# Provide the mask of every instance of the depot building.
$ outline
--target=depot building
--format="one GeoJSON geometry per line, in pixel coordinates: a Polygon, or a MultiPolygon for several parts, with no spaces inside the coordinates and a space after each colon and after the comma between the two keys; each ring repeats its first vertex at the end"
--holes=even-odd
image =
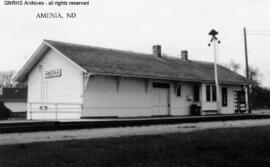
{"type": "Polygon", "coordinates": [[[160,45],[153,46],[153,54],[147,54],[75,44],[48,40],[44,40],[32,56],[18,73],[14,80],[17,82],[26,82],[28,86],[27,107],[27,119],[69,119],[92,118],[123,117],[178,116],[190,115],[190,105],[196,105],[200,109],[200,113],[204,115],[217,113],[216,99],[220,98],[221,114],[230,114],[238,112],[245,112],[247,109],[246,87],[250,82],[244,77],[222,66],[218,66],[219,85],[220,97],[217,96],[217,91],[214,82],[214,64],[210,62],[196,61],[189,59],[187,51],[182,51],[181,58],[170,57],[162,55],[160,45]]]}

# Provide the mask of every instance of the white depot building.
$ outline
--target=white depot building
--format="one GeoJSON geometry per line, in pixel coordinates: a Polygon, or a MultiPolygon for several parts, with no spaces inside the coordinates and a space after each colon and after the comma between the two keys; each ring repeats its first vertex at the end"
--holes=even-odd
{"type": "Polygon", "coordinates": [[[139,117],[162,116],[179,116],[190,115],[190,105],[195,104],[199,106],[201,114],[212,114],[217,112],[216,99],[220,98],[221,104],[221,113],[230,114],[247,110],[245,90],[247,86],[250,82],[244,77],[222,66],[218,67],[220,95],[221,97],[217,97],[216,88],[214,84],[214,65],[210,62],[196,61],[188,59],[187,51],[181,51],[181,58],[163,56],[161,52],[161,46],[157,45],[153,46],[153,54],[147,54],[88,46],[47,40],[44,40],[40,46],[33,55],[18,73],[14,80],[18,82],[27,82],[28,87],[27,114],[27,119],[69,119],[92,118],[117,117],[139,117]]]}

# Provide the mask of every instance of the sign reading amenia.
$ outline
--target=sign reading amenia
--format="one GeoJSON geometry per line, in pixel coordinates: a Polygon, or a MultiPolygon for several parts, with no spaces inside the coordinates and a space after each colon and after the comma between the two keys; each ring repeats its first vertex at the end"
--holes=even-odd
{"type": "Polygon", "coordinates": [[[53,70],[47,71],[45,73],[45,78],[47,78],[60,77],[61,75],[61,69],[55,69],[57,70],[53,70]]]}

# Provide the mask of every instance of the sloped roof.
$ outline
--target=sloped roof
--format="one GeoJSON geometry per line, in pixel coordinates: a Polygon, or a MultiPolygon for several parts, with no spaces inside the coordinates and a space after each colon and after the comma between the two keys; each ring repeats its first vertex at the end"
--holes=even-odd
{"type": "MultiPolygon", "coordinates": [[[[25,81],[29,72],[42,57],[50,47],[51,48],[68,58],[74,64],[83,70],[95,75],[106,75],[123,76],[156,79],[162,79],[180,81],[205,82],[214,82],[214,67],[213,63],[209,62],[189,60],[184,60],[177,58],[164,56],[160,58],[156,57],[151,54],[147,54],[134,52],[103,48],[69,43],[49,40],[45,40],[38,49],[19,72],[15,78],[15,81],[20,82],[25,81]]],[[[246,84],[251,82],[244,77],[222,66],[218,66],[219,78],[219,82],[231,84],[246,84]]]]}
{"type": "MultiPolygon", "coordinates": [[[[178,80],[200,82],[214,82],[214,67],[213,63],[200,61],[188,60],[183,60],[179,58],[176,58],[164,56],[160,58],[156,57],[151,54],[147,54],[111,49],[81,45],[48,40],[45,41],[73,61],[84,69],[91,73],[125,76],[129,76],[149,78],[158,78],[163,79],[178,80]]],[[[219,77],[219,81],[222,83],[241,84],[250,82],[246,78],[222,66],[218,66],[219,77]]]]}

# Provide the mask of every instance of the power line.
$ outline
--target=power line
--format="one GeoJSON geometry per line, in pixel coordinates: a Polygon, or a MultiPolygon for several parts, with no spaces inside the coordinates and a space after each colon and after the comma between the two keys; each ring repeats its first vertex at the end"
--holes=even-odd
{"type": "Polygon", "coordinates": [[[246,33],[247,31],[247,35],[255,35],[266,36],[270,36],[270,30],[247,30],[246,33]]]}
{"type": "Polygon", "coordinates": [[[270,30],[247,30],[247,32],[270,32],[270,30]]]}
{"type": "Polygon", "coordinates": [[[257,35],[266,36],[270,36],[270,33],[249,33],[249,32],[246,34],[251,35],[257,35]]]}

